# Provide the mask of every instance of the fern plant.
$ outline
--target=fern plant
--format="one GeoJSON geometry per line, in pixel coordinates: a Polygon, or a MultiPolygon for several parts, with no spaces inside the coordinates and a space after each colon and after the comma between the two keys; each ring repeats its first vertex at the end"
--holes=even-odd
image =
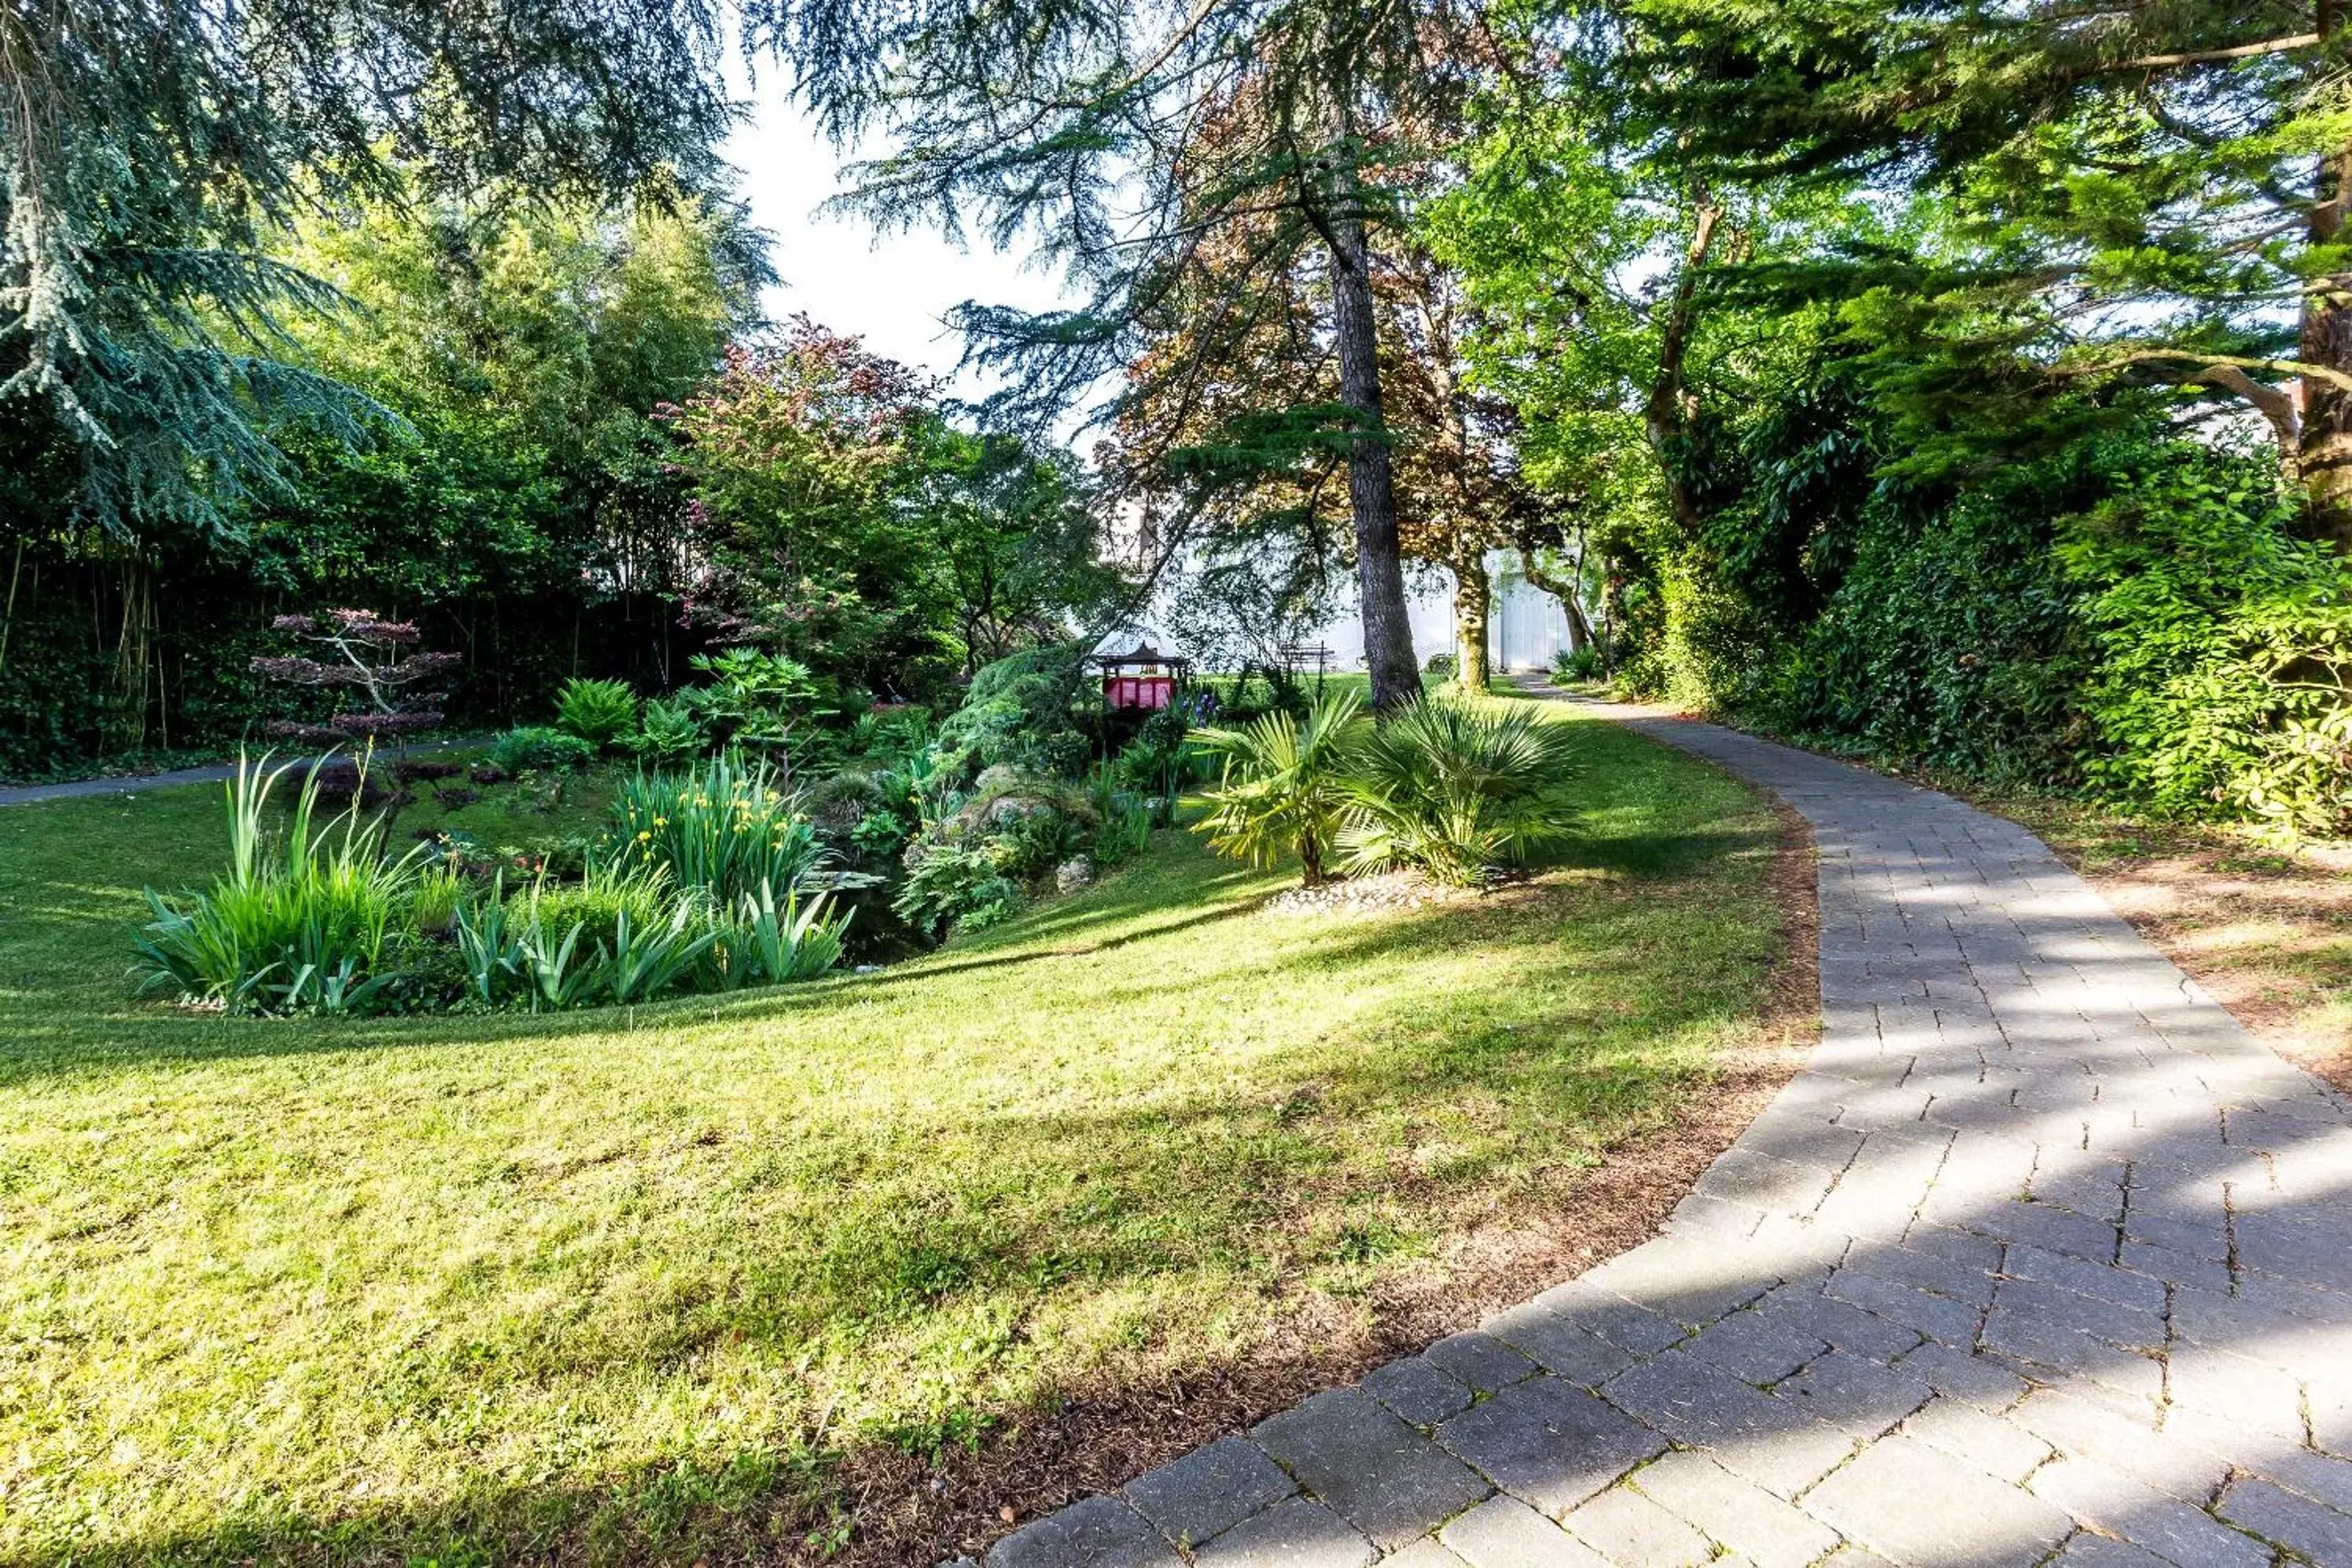
{"type": "Polygon", "coordinates": [[[632,737],[638,728],[638,700],[625,681],[574,678],[567,681],[559,697],[556,727],[606,752],[620,747],[632,737]]]}
{"type": "Polygon", "coordinates": [[[1195,738],[1224,759],[1221,784],[1209,793],[1210,813],[1196,826],[1217,852],[1263,866],[1286,853],[1297,854],[1307,886],[1326,880],[1328,855],[1345,819],[1349,799],[1344,776],[1349,751],[1360,729],[1360,700],[1353,689],[1333,689],[1316,697],[1303,721],[1287,713],[1269,714],[1238,729],[1203,729],[1195,738]]]}

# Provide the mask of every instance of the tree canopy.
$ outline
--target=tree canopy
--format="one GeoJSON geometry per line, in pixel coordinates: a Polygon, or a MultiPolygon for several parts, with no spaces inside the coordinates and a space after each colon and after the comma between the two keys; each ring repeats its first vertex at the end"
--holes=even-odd
{"type": "Polygon", "coordinates": [[[694,0],[535,0],[451,7],[430,0],[271,0],[260,5],[145,0],[29,0],[0,9],[0,96],[8,104],[9,133],[0,139],[0,412],[73,477],[70,507],[120,531],[157,524],[220,528],[231,504],[281,476],[268,422],[294,415],[353,434],[365,402],[289,351],[292,319],[343,304],[331,285],[289,261],[277,242],[306,217],[336,218],[352,205],[395,198],[414,186],[470,194],[499,184],[535,194],[628,193],[659,174],[703,189],[730,111],[715,79],[715,15],[694,0]]]}

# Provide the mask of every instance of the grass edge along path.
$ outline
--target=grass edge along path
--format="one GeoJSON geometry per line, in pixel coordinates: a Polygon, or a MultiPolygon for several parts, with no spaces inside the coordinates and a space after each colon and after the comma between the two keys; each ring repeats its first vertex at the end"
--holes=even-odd
{"type": "Polygon", "coordinates": [[[1181,834],[1104,886],[911,965],[768,998],[562,1017],[252,1025],[129,1004],[115,978],[141,866],[165,882],[212,863],[217,802],[73,802],[0,817],[0,1558],[24,1563],[818,1561],[927,1563],[1524,1296],[1641,1238],[1787,1072],[1812,1023],[1811,958],[1782,909],[1810,910],[1811,859],[1744,785],[1636,736],[1591,723],[1588,838],[1557,868],[1493,899],[1369,918],[1271,916],[1259,907],[1279,879],[1215,864],[1181,834]]]}

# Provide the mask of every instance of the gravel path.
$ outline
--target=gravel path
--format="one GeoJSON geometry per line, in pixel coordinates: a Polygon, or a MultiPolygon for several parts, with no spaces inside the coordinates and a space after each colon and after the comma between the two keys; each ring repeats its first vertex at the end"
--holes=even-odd
{"type": "MultiPolygon", "coordinates": [[[[121,776],[36,785],[0,787],[0,806],[67,799],[132,794],[152,788],[224,782],[235,776],[236,764],[220,763],[150,774],[121,776]]],[[[378,761],[393,761],[447,750],[480,747],[489,743],[485,737],[429,742],[394,748],[380,748],[375,754],[378,761]]],[[[296,760],[281,756],[276,763],[296,760]]]]}
{"type": "Polygon", "coordinates": [[[2235,1568],[2289,1562],[2352,1566],[2352,1105],[2254,1040],[2026,831],[1934,793],[1715,727],[1595,709],[1769,788],[1811,820],[1820,853],[1822,1039],[1809,1064],[1704,1176],[1659,1237],[1466,1332],[1012,1534],[988,1553],[988,1568],[1275,1567],[1526,1568],[2066,1564],[2073,1568],[2235,1568]]]}

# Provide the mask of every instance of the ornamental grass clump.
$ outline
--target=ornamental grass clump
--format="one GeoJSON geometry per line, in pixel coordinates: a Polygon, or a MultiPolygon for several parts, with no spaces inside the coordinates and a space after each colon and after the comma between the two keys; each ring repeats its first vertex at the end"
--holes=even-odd
{"type": "Polygon", "coordinates": [[[1490,868],[1521,864],[1532,849],[1570,837],[1577,808],[1567,794],[1580,773],[1575,740],[1569,727],[1542,720],[1528,709],[1470,700],[1424,697],[1401,708],[1353,740],[1339,784],[1346,816],[1337,840],[1349,875],[1412,866],[1448,884],[1475,885],[1490,868]]]}
{"type": "Polygon", "coordinates": [[[733,909],[765,886],[789,892],[808,883],[823,867],[827,853],[794,795],[781,787],[773,769],[724,755],[680,773],[639,773],[623,784],[613,806],[615,845],[634,864],[660,871],[677,889],[701,891],[722,909],[733,909]]]}
{"type": "Polygon", "coordinates": [[[392,932],[411,920],[424,846],[396,858],[384,855],[380,819],[362,817],[356,805],[320,824],[318,770],[307,768],[286,824],[273,832],[267,820],[271,799],[280,781],[301,763],[269,768],[267,755],[257,763],[243,759],[226,790],[231,853],[229,868],[206,890],[172,898],[146,889],[152,919],[136,937],[132,980],[141,994],[170,994],[220,1004],[233,1010],[280,1013],[313,1008],[332,1013],[358,1010],[393,978],[382,968],[392,932]]]}

